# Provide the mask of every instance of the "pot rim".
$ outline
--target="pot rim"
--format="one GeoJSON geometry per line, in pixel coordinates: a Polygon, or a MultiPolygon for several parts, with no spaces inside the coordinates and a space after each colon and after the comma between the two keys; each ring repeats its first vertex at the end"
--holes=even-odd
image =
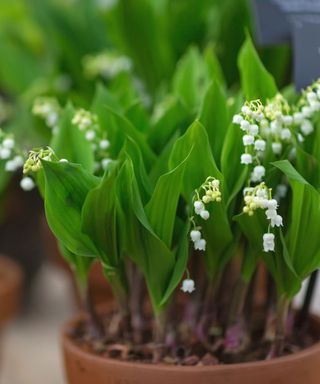
{"type": "MultiPolygon", "coordinates": [[[[317,353],[320,353],[320,341],[311,346],[304,349],[296,353],[289,355],[267,360],[230,364],[221,364],[210,366],[173,366],[162,363],[156,364],[151,364],[140,362],[121,361],[121,360],[104,357],[85,351],[74,342],[68,333],[69,330],[75,326],[83,317],[83,315],[77,315],[62,326],[62,345],[64,351],[70,351],[73,355],[77,355],[80,359],[85,359],[100,365],[111,364],[119,369],[127,367],[147,370],[173,372],[183,371],[187,373],[195,372],[199,371],[204,372],[222,372],[226,371],[230,372],[255,368],[263,368],[272,367],[288,363],[292,364],[296,361],[299,361],[302,357],[305,359],[317,353]]],[[[312,321],[320,326],[320,316],[314,315],[310,315],[312,321]]]]}

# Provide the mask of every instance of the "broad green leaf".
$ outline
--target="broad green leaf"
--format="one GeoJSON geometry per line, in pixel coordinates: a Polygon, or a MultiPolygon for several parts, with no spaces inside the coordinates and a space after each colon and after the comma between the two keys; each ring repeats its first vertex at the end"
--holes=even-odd
{"type": "Polygon", "coordinates": [[[186,201],[189,201],[195,189],[199,187],[206,179],[209,176],[215,177],[221,181],[223,176],[217,167],[210,148],[208,136],[204,127],[199,121],[195,121],[188,129],[184,135],[177,140],[173,148],[169,161],[169,168],[173,169],[179,165],[188,155],[192,151],[189,157],[184,177],[183,193],[186,201]]]}
{"type": "Polygon", "coordinates": [[[60,252],[64,258],[68,263],[75,274],[77,279],[81,284],[86,285],[88,277],[89,271],[94,260],[94,257],[79,256],[73,253],[66,247],[61,243],[59,242],[58,244],[60,252]]]}
{"type": "Polygon", "coordinates": [[[156,185],[150,200],[146,206],[145,209],[147,215],[150,223],[155,232],[167,246],[169,248],[171,248],[172,237],[177,208],[183,182],[184,172],[189,154],[187,156],[177,167],[160,177],[156,185]]]}
{"type": "Polygon", "coordinates": [[[204,97],[199,116],[199,121],[203,124],[207,131],[211,148],[213,152],[213,155],[217,162],[217,165],[220,166],[220,161],[221,153],[226,134],[230,123],[228,112],[226,96],[221,86],[214,80],[208,89],[204,97]]]}
{"type": "Polygon", "coordinates": [[[42,161],[45,178],[45,211],[47,220],[50,228],[57,238],[63,244],[73,253],[80,256],[96,256],[96,250],[90,238],[82,232],[81,225],[81,211],[88,192],[98,184],[98,179],[87,172],[82,166],[69,163],[57,163],[42,161]]]}
{"type": "Polygon", "coordinates": [[[203,91],[206,85],[205,82],[207,75],[207,69],[198,50],[192,46],[178,64],[173,79],[173,91],[175,95],[179,96],[184,103],[186,107],[192,111],[200,104],[203,91]]]}
{"type": "Polygon", "coordinates": [[[204,55],[206,63],[207,63],[209,73],[209,77],[214,81],[218,83],[222,89],[226,89],[226,83],[221,65],[215,53],[215,47],[210,44],[209,44],[205,51],[204,55]]]}
{"type": "Polygon", "coordinates": [[[147,139],[151,146],[157,153],[161,153],[164,147],[171,138],[176,132],[181,130],[183,122],[187,121],[190,115],[184,106],[180,99],[170,95],[162,102],[156,106],[153,114],[152,121],[152,125],[147,135],[147,139]]]}
{"type": "Polygon", "coordinates": [[[124,238],[122,242],[124,250],[141,269],[145,277],[154,310],[158,312],[163,306],[162,300],[166,292],[175,267],[176,260],[175,255],[155,233],[152,228],[145,213],[139,194],[139,190],[135,178],[132,163],[129,159],[124,164],[120,171],[117,183],[119,202],[119,210],[122,216],[122,220],[123,225],[121,235],[124,238]]]}
{"type": "Polygon", "coordinates": [[[110,174],[105,174],[100,184],[88,192],[82,208],[82,222],[81,229],[91,240],[97,250],[97,254],[103,263],[111,268],[116,268],[118,263],[119,255],[117,240],[116,193],[115,187],[116,173],[115,170],[110,174]]]}
{"type": "Polygon", "coordinates": [[[131,159],[133,164],[137,182],[140,190],[142,202],[146,203],[149,199],[152,192],[152,185],[148,175],[147,174],[141,152],[139,148],[135,142],[131,138],[127,138],[122,152],[126,158],[128,154],[131,159]]]}
{"type": "Polygon", "coordinates": [[[243,256],[242,276],[249,281],[255,269],[256,264],[259,259],[263,259],[268,269],[276,282],[278,292],[283,293],[291,297],[296,294],[301,282],[296,273],[290,260],[288,259],[285,248],[279,239],[281,239],[281,231],[277,231],[276,236],[276,252],[263,252],[263,234],[267,232],[268,228],[268,222],[265,216],[265,213],[259,210],[255,212],[253,217],[243,213],[234,217],[234,219],[238,224],[248,243],[243,256]]]}
{"type": "Polygon", "coordinates": [[[284,223],[284,227],[288,226],[288,231],[285,238],[290,259],[295,270],[299,277],[304,278],[308,276],[313,271],[320,267],[320,245],[319,228],[320,206],[320,193],[302,177],[288,161],[284,160],[272,164],[279,169],[288,177],[292,190],[292,203],[290,207],[291,211],[290,222],[284,223]]]}
{"type": "Polygon", "coordinates": [[[85,138],[84,133],[80,131],[78,127],[71,122],[75,112],[72,106],[69,104],[64,110],[59,122],[59,129],[56,135],[53,136],[50,146],[52,147],[59,158],[64,158],[72,162],[81,164],[86,169],[92,173],[94,166],[94,156],[90,142],[85,138]]]}
{"type": "Polygon", "coordinates": [[[205,253],[205,259],[209,276],[213,279],[219,268],[224,266],[226,260],[229,256],[227,249],[231,242],[232,238],[232,234],[224,202],[225,196],[224,180],[214,161],[210,148],[207,134],[203,126],[197,120],[189,127],[187,131],[182,137],[178,139],[173,149],[169,162],[169,166],[171,169],[177,164],[191,151],[189,158],[188,158],[184,175],[183,190],[183,195],[187,203],[191,201],[194,191],[210,176],[217,178],[221,182],[222,196],[223,201],[220,203],[213,203],[208,205],[208,209],[211,214],[209,220],[201,222],[207,244],[207,250],[205,253]]]}
{"type": "Polygon", "coordinates": [[[242,89],[247,100],[251,100],[260,99],[264,102],[266,99],[271,98],[277,94],[277,87],[273,78],[267,71],[263,65],[255,49],[251,39],[248,35],[246,40],[241,49],[238,60],[238,64],[240,72],[242,89]]]}

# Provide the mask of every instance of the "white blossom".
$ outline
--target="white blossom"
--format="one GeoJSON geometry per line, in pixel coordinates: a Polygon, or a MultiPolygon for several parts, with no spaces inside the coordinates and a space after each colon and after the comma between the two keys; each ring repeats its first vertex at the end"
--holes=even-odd
{"type": "Polygon", "coordinates": [[[265,151],[266,145],[266,144],[265,140],[259,139],[255,141],[254,147],[256,151],[265,151]]]}
{"type": "Polygon", "coordinates": [[[203,205],[202,201],[195,201],[194,204],[195,213],[199,215],[200,213],[200,212],[204,210],[204,203],[203,205]]]}
{"type": "Polygon", "coordinates": [[[258,125],[254,124],[251,124],[249,128],[249,131],[251,135],[255,136],[259,133],[259,129],[258,125]]]}
{"type": "Polygon", "coordinates": [[[7,148],[2,147],[1,149],[0,147],[0,158],[3,159],[8,159],[11,155],[11,150],[7,148]]]}
{"type": "Polygon", "coordinates": [[[5,138],[2,143],[3,147],[8,149],[10,150],[14,148],[15,143],[14,139],[10,138],[5,138]]]}
{"type": "Polygon", "coordinates": [[[248,146],[253,144],[254,142],[254,136],[250,135],[244,135],[243,138],[243,142],[244,146],[248,146]]]}
{"type": "Polygon", "coordinates": [[[99,145],[101,149],[105,149],[109,148],[110,144],[109,140],[103,139],[105,140],[101,140],[99,144],[99,145]]]}
{"type": "Polygon", "coordinates": [[[299,112],[295,112],[297,113],[294,113],[293,117],[295,124],[301,124],[303,122],[304,118],[303,114],[299,112]]]}
{"type": "Polygon", "coordinates": [[[276,226],[277,227],[283,226],[283,220],[282,216],[278,215],[275,215],[277,216],[271,218],[271,226],[274,227],[276,226]]]}
{"type": "Polygon", "coordinates": [[[312,133],[314,129],[313,125],[310,121],[305,119],[302,123],[301,126],[301,130],[303,134],[307,136],[308,135],[312,133]]]}
{"type": "Polygon", "coordinates": [[[251,164],[253,159],[252,160],[252,155],[250,154],[245,153],[241,155],[241,164],[247,164],[245,165],[251,164]]]}
{"type": "Polygon", "coordinates": [[[208,220],[210,216],[210,215],[209,211],[205,210],[201,210],[200,213],[201,218],[205,220],[208,220]]]}
{"type": "Polygon", "coordinates": [[[106,159],[102,159],[101,164],[103,169],[106,170],[108,166],[112,161],[111,159],[105,158],[106,159]]]}
{"type": "Polygon", "coordinates": [[[184,280],[183,280],[181,288],[182,291],[186,293],[192,293],[195,289],[195,284],[193,280],[189,278],[184,280]]]}
{"type": "Polygon", "coordinates": [[[274,234],[270,233],[265,233],[263,236],[263,246],[264,252],[274,251],[275,249],[275,238],[274,234]]]}
{"type": "Polygon", "coordinates": [[[261,165],[257,165],[259,166],[255,166],[251,175],[251,180],[254,182],[260,182],[265,175],[265,167],[261,165]]]}
{"type": "Polygon", "coordinates": [[[240,125],[243,120],[243,117],[241,115],[237,114],[233,116],[233,124],[237,124],[240,125]]]}
{"type": "Polygon", "coordinates": [[[278,142],[273,142],[272,145],[272,149],[274,153],[275,154],[277,155],[281,153],[282,149],[282,144],[278,142]]]}
{"type": "Polygon", "coordinates": [[[246,120],[242,120],[240,124],[240,128],[244,131],[245,131],[249,130],[250,126],[250,123],[246,120]]]}
{"type": "Polygon", "coordinates": [[[87,140],[91,141],[95,138],[96,134],[94,130],[90,130],[86,132],[85,136],[87,140]]]}
{"type": "Polygon", "coordinates": [[[192,230],[190,233],[190,237],[193,242],[195,242],[201,239],[201,232],[198,230],[192,230]]]}
{"type": "Polygon", "coordinates": [[[205,251],[206,247],[206,240],[204,239],[199,239],[194,242],[194,246],[195,250],[205,251]]]}
{"type": "Polygon", "coordinates": [[[290,140],[292,135],[290,130],[287,128],[283,129],[281,131],[281,139],[284,140],[290,140]]]}
{"type": "Polygon", "coordinates": [[[32,190],[35,186],[33,179],[29,177],[25,177],[21,179],[20,184],[21,188],[26,191],[28,191],[32,190]]]}

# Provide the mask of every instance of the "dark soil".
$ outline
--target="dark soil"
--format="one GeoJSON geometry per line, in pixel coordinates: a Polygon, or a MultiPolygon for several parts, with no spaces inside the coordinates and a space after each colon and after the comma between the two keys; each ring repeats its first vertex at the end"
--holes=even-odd
{"type": "MultiPolygon", "coordinates": [[[[188,343],[175,342],[165,346],[155,345],[152,341],[152,335],[151,326],[144,330],[143,335],[144,342],[140,344],[134,344],[126,338],[119,336],[115,340],[108,336],[103,340],[94,340],[89,334],[89,328],[86,321],[82,321],[77,324],[76,328],[70,330],[69,335],[76,344],[85,351],[91,353],[104,357],[125,361],[144,363],[150,364],[154,363],[155,350],[162,351],[156,355],[161,357],[156,363],[171,365],[194,366],[211,366],[219,364],[230,364],[265,360],[270,348],[270,342],[263,341],[262,334],[262,329],[255,331],[251,336],[251,342],[247,348],[232,354],[226,354],[223,350],[223,339],[212,339],[210,346],[206,343],[205,347],[190,331],[189,336],[188,343]]],[[[302,330],[294,329],[291,336],[287,338],[284,355],[289,355],[311,346],[320,340],[320,335],[316,333],[312,326],[312,322],[302,330]]],[[[109,315],[102,318],[106,331],[113,315],[109,315]]]]}

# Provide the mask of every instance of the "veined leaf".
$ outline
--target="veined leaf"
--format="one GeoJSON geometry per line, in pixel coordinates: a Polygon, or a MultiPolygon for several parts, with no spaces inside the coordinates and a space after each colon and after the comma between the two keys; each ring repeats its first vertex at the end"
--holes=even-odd
{"type": "Polygon", "coordinates": [[[248,35],[247,38],[241,49],[238,59],[238,64],[240,72],[242,89],[247,100],[251,100],[260,99],[264,102],[266,99],[271,98],[278,92],[276,84],[272,76],[267,71],[261,61],[253,45],[251,38],[248,35]]]}
{"type": "Polygon", "coordinates": [[[146,206],[145,209],[147,215],[150,223],[155,232],[167,246],[170,250],[171,246],[174,225],[178,203],[181,192],[185,168],[189,153],[186,158],[177,167],[160,177],[150,200],[146,206]]]}
{"type": "Polygon", "coordinates": [[[304,278],[316,269],[320,267],[320,246],[319,227],[318,223],[320,215],[320,193],[299,174],[291,164],[286,160],[274,162],[273,165],[279,169],[288,177],[292,190],[291,218],[289,223],[283,223],[289,227],[285,238],[290,259],[295,270],[299,277],[304,278]]]}
{"type": "Polygon", "coordinates": [[[116,184],[116,172],[115,170],[110,174],[106,174],[99,185],[88,193],[82,208],[82,224],[81,229],[91,240],[94,244],[99,257],[103,263],[111,267],[117,267],[119,256],[119,251],[117,241],[116,203],[116,192],[115,188],[116,184]]]}
{"type": "Polygon", "coordinates": [[[57,163],[49,162],[42,160],[45,179],[45,211],[48,223],[52,231],[61,243],[65,245],[71,252],[77,255],[92,256],[96,256],[96,250],[90,238],[82,232],[81,225],[81,211],[88,192],[98,184],[98,179],[87,172],[82,166],[69,163],[57,163]]]}
{"type": "Polygon", "coordinates": [[[199,121],[203,124],[207,131],[211,148],[213,152],[213,155],[217,162],[217,165],[220,166],[220,161],[221,153],[226,134],[230,123],[228,112],[226,96],[221,86],[214,80],[208,89],[204,97],[201,109],[200,110],[199,121]]]}
{"type": "Polygon", "coordinates": [[[169,284],[175,265],[176,260],[175,255],[155,233],[152,228],[145,213],[139,194],[139,190],[135,179],[134,172],[131,160],[129,158],[121,168],[117,182],[119,201],[118,208],[122,217],[122,236],[124,239],[122,243],[124,250],[141,269],[145,277],[153,307],[156,312],[160,310],[162,306],[162,301],[169,284]]]}

